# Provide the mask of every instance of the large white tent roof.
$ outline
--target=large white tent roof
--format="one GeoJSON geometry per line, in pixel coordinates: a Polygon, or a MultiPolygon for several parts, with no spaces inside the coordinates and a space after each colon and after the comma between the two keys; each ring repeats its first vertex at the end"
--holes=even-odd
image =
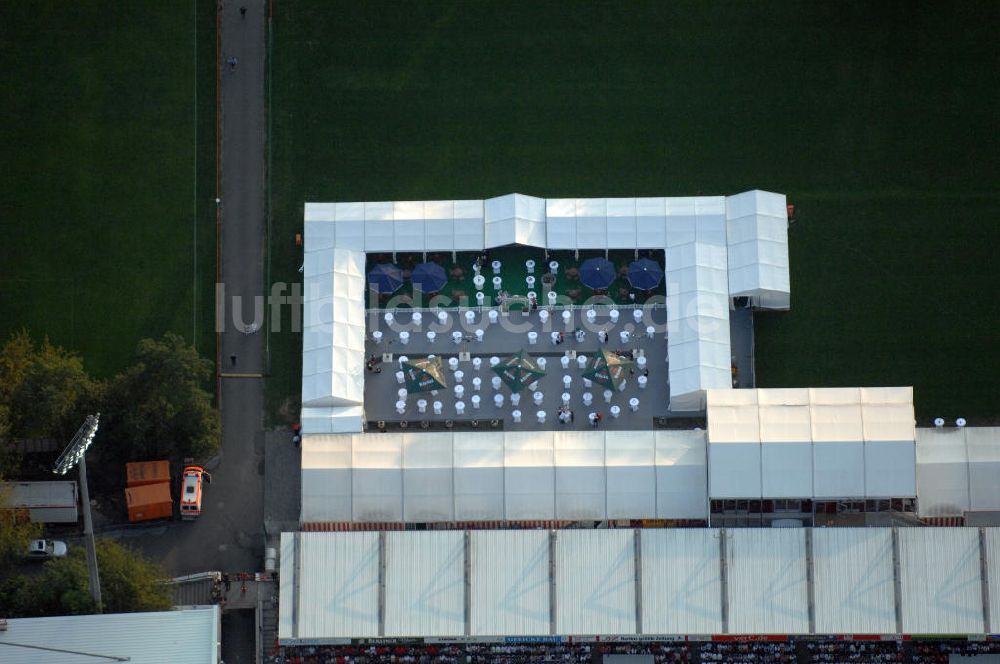
{"type": "Polygon", "coordinates": [[[916,447],[918,510],[922,517],[960,516],[970,511],[1000,511],[1000,427],[943,427],[917,429],[916,447]]]}
{"type": "MultiPolygon", "coordinates": [[[[704,390],[730,388],[729,296],[752,295],[758,307],[788,308],[787,230],[782,215],[785,196],[753,190],[736,196],[551,199],[512,194],[484,200],[306,203],[305,208],[305,321],[302,401],[304,408],[346,408],[362,404],[365,274],[364,252],[470,251],[513,244],[553,249],[665,249],[668,310],[668,345],[671,409],[678,412],[704,409],[704,390]]],[[[356,411],[312,411],[303,416],[303,430],[308,433],[360,432],[363,417],[356,411]]]]}
{"type": "Polygon", "coordinates": [[[302,446],[302,522],[415,522],[543,520],[602,520],[612,518],[707,519],[705,433],[694,431],[618,431],[572,432],[544,431],[536,432],[486,432],[469,435],[446,432],[315,435],[305,435],[302,446]]]}
{"type": "Polygon", "coordinates": [[[904,497],[916,495],[915,424],[911,387],[876,387],[872,388],[824,388],[728,390],[708,390],[709,494],[714,498],[779,498],[904,497]]]}
{"type": "Polygon", "coordinates": [[[848,634],[983,634],[997,626],[996,578],[1000,578],[1000,528],[985,528],[981,550],[978,528],[900,528],[896,530],[876,528],[782,529],[638,529],[458,531],[371,533],[282,533],[279,639],[284,643],[321,643],[373,636],[491,637],[561,635],[848,634]],[[981,586],[989,578],[989,600],[981,586]]]}
{"type": "Polygon", "coordinates": [[[134,664],[172,664],[179,662],[194,664],[216,664],[219,660],[219,645],[221,637],[220,612],[218,606],[190,608],[172,611],[6,619],[5,629],[0,631],[0,662],[43,662],[47,664],[87,664],[97,661],[109,661],[110,657],[122,658],[134,664]],[[29,650],[4,643],[41,647],[46,650],[29,650]]]}

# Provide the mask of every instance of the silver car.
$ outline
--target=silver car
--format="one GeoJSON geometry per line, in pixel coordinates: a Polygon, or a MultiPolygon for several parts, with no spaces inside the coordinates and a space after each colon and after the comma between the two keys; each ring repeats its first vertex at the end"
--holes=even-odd
{"type": "Polygon", "coordinates": [[[30,559],[45,560],[64,557],[67,553],[67,546],[65,542],[53,540],[35,540],[30,543],[26,557],[30,559]]]}

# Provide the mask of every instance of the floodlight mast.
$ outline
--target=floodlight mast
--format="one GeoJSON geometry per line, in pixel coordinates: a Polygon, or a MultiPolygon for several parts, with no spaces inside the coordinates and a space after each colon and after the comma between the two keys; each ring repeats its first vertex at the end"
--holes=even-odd
{"type": "Polygon", "coordinates": [[[56,462],[53,473],[64,475],[77,464],[79,468],[82,506],[84,515],[84,525],[87,551],[90,591],[98,614],[103,612],[100,584],[91,514],[87,477],[86,452],[93,442],[98,428],[100,413],[88,416],[56,462]]]}

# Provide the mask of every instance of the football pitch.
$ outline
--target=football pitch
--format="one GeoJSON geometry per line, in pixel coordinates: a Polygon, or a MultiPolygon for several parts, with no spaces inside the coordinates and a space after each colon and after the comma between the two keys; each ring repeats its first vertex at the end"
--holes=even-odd
{"type": "Polygon", "coordinates": [[[0,110],[4,175],[0,179],[2,241],[0,245],[0,337],[22,328],[82,354],[87,369],[99,376],[108,376],[128,364],[141,337],[158,337],[170,329],[195,342],[201,354],[214,358],[215,201],[215,4],[209,0],[179,0],[167,3],[36,0],[4,3],[0,31],[0,85],[6,98],[0,110]]]}
{"type": "MultiPolygon", "coordinates": [[[[1000,235],[1000,133],[996,129],[1000,97],[994,29],[1000,19],[997,3],[468,2],[366,3],[313,1],[275,3],[271,101],[272,280],[296,281],[301,255],[292,238],[301,229],[303,201],[485,198],[514,191],[542,197],[731,194],[755,187],[785,193],[800,213],[790,229],[792,312],[759,315],[756,327],[758,383],[762,386],[914,385],[919,418],[964,416],[974,423],[998,420],[993,379],[1000,373],[1000,307],[993,289],[1000,281],[995,254],[1000,235]]],[[[269,401],[272,407],[299,390],[300,336],[273,334],[269,401]]]]}

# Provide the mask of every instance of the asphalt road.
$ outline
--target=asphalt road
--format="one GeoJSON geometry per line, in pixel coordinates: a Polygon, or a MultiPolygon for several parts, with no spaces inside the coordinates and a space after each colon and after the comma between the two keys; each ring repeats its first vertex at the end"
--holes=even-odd
{"type": "MultiPolygon", "coordinates": [[[[193,522],[174,522],[142,528],[113,530],[102,535],[124,539],[164,565],[169,574],[180,575],[210,570],[233,571],[256,571],[263,568],[264,531],[263,526],[264,445],[263,414],[264,332],[248,333],[247,326],[254,322],[254,300],[264,295],[265,209],[265,95],[266,5],[263,0],[221,3],[221,125],[222,139],[221,170],[221,280],[225,287],[225,330],[221,336],[221,371],[234,376],[221,379],[222,448],[218,463],[212,467],[213,483],[205,488],[202,517],[193,522]],[[234,309],[245,325],[234,325],[234,309]],[[240,6],[248,8],[241,17],[240,6]]],[[[261,305],[256,327],[263,328],[264,309],[261,305]]]]}

